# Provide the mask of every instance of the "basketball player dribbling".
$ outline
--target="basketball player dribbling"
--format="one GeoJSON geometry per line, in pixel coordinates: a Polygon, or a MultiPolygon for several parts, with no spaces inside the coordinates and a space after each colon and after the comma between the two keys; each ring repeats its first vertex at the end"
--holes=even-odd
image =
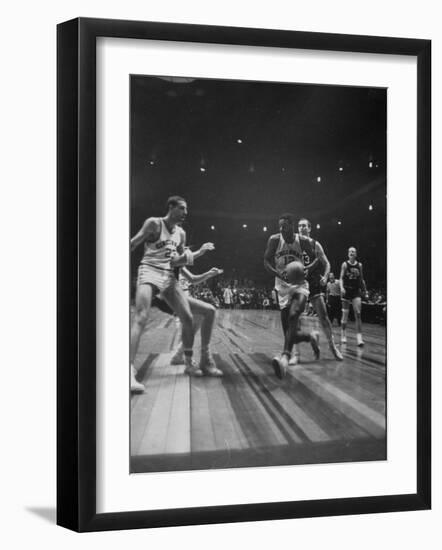
{"type": "Polygon", "coordinates": [[[362,302],[361,297],[367,294],[366,284],[363,275],[363,270],[362,263],[357,261],[357,251],[355,247],[348,248],[348,260],[342,262],[340,278],[342,301],[341,338],[341,343],[347,343],[346,330],[348,319],[350,303],[352,304],[356,322],[357,346],[361,348],[364,344],[362,336],[362,327],[361,312],[362,302]]]}
{"type": "Polygon", "coordinates": [[[135,379],[134,361],[138,348],[141,335],[146,325],[154,296],[159,295],[179,317],[182,324],[182,339],[184,348],[185,364],[185,374],[201,376],[202,372],[193,360],[193,318],[188,300],[178,283],[174,273],[174,268],[186,265],[192,265],[195,259],[214,247],[212,243],[205,243],[195,254],[185,249],[185,232],[180,226],[187,217],[187,204],[184,198],[177,196],[171,196],[167,202],[167,215],[162,218],[148,218],[138,232],[131,240],[131,251],[144,242],[144,254],[139,267],[135,301],[135,310],[131,326],[130,343],[131,385],[131,391],[142,392],[146,388],[135,379]]]}
{"type": "Polygon", "coordinates": [[[309,284],[310,296],[310,300],[314,310],[317,313],[319,321],[328,341],[329,348],[336,360],[342,361],[343,357],[335,344],[331,324],[328,315],[325,300],[325,292],[328,276],[330,272],[330,263],[320,243],[310,237],[311,229],[311,224],[309,220],[305,218],[301,218],[298,222],[298,230],[299,234],[309,239],[308,245],[303,251],[303,262],[307,272],[306,277],[309,284]],[[317,258],[320,262],[315,264],[313,262],[317,258]]]}
{"type": "Polygon", "coordinates": [[[264,256],[264,265],[267,271],[275,276],[275,288],[278,294],[279,304],[281,311],[281,320],[284,336],[284,348],[280,357],[275,357],[272,362],[276,376],[282,379],[286,374],[294,343],[310,342],[314,353],[315,359],[319,359],[320,352],[318,343],[319,335],[317,331],[307,332],[301,330],[299,322],[300,316],[304,309],[309,293],[308,283],[304,280],[299,284],[295,285],[289,284],[286,279],[285,269],[288,264],[296,260],[302,262],[303,246],[300,242],[306,239],[294,232],[294,220],[292,214],[284,214],[279,217],[279,233],[270,236],[264,256]]]}

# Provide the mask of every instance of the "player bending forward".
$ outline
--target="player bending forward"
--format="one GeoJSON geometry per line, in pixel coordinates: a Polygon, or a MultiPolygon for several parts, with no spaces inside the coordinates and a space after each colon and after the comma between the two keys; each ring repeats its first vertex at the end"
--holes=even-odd
{"type": "Polygon", "coordinates": [[[174,195],[167,200],[167,215],[162,218],[148,218],[138,232],[131,240],[131,250],[144,243],[144,254],[139,267],[135,303],[135,311],[131,325],[130,344],[131,384],[131,391],[142,392],[146,388],[135,379],[136,372],[134,366],[134,362],[139,345],[141,335],[146,325],[154,296],[160,296],[178,316],[182,324],[182,338],[184,349],[185,372],[190,375],[194,374],[200,375],[200,369],[193,360],[193,343],[194,339],[193,322],[193,317],[187,297],[179,285],[174,273],[174,268],[186,265],[192,265],[195,259],[214,247],[212,243],[205,243],[195,254],[185,249],[185,233],[181,226],[187,215],[187,204],[184,198],[174,195]]]}
{"type": "Polygon", "coordinates": [[[302,342],[310,342],[314,353],[315,359],[319,359],[320,354],[318,342],[320,334],[316,331],[306,332],[300,328],[299,318],[305,307],[309,294],[308,282],[304,279],[298,284],[288,284],[285,270],[287,265],[294,261],[303,262],[303,247],[307,242],[307,238],[294,233],[294,220],[292,214],[284,214],[279,217],[279,233],[270,236],[264,256],[264,265],[267,271],[275,276],[275,288],[278,294],[279,304],[281,311],[281,320],[284,336],[284,346],[281,356],[273,359],[272,364],[277,378],[283,378],[286,373],[294,344],[302,342]]]}
{"type": "MultiPolygon", "coordinates": [[[[179,282],[188,299],[194,319],[194,335],[201,329],[201,359],[199,365],[199,371],[192,373],[197,376],[205,375],[219,377],[223,375],[222,371],[216,367],[210,352],[210,343],[216,315],[216,308],[212,305],[191,296],[189,290],[189,284],[200,284],[223,273],[223,270],[214,267],[202,274],[197,275],[192,273],[187,268],[183,267],[179,269],[179,282]]],[[[183,343],[181,342],[179,347],[171,361],[172,365],[184,364],[185,360],[183,343]]],[[[168,313],[173,314],[173,311],[161,299],[155,298],[153,305],[168,313]]]]}

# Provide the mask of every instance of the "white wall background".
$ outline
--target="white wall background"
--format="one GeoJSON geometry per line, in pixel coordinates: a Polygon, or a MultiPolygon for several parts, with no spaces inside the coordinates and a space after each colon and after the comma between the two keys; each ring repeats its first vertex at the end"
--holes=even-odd
{"type": "Polygon", "coordinates": [[[276,0],[262,5],[251,0],[226,0],[216,3],[199,0],[165,0],[161,3],[103,0],[52,2],[23,1],[3,6],[1,39],[2,73],[0,112],[1,145],[0,256],[0,350],[1,356],[0,413],[0,514],[1,520],[0,541],[4,548],[24,548],[38,543],[46,548],[95,548],[98,543],[110,549],[131,545],[152,548],[219,548],[249,545],[257,549],[273,546],[346,549],[398,548],[438,548],[442,539],[441,458],[441,354],[437,339],[442,329],[440,319],[433,320],[433,409],[434,413],[433,444],[433,511],[424,512],[176,528],[78,535],[55,526],[55,115],[56,84],[55,77],[55,24],[71,18],[82,16],[289,29],[297,30],[428,38],[433,40],[433,206],[434,220],[433,271],[434,285],[433,310],[441,308],[439,275],[441,271],[440,239],[441,227],[441,159],[442,36],[437,2],[429,0],[395,3],[376,0],[366,3],[345,0],[305,2],[276,0]]]}

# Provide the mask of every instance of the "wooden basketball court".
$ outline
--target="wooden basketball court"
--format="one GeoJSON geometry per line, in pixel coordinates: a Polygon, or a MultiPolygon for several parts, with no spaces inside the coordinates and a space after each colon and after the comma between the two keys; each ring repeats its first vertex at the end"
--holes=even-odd
{"type": "MultiPolygon", "coordinates": [[[[280,381],[273,373],[271,358],[281,350],[282,340],[279,311],[219,310],[212,342],[212,351],[216,364],[225,374],[222,378],[191,378],[184,374],[184,365],[170,366],[170,360],[179,343],[180,329],[174,318],[154,310],[141,340],[136,363],[138,379],[146,385],[146,394],[133,395],[131,401],[131,472],[142,472],[358,461],[386,459],[386,354],[385,326],[364,324],[365,348],[358,348],[351,322],[347,331],[347,345],[340,347],[345,359],[340,363],[333,359],[321,332],[321,359],[315,362],[309,344],[301,344],[301,363],[290,368],[286,378],[280,381]]],[[[303,316],[302,323],[306,326],[318,323],[315,318],[303,316]]],[[[199,360],[199,335],[196,336],[195,359],[199,360]]],[[[339,343],[339,328],[334,327],[335,339],[339,343]]]]}

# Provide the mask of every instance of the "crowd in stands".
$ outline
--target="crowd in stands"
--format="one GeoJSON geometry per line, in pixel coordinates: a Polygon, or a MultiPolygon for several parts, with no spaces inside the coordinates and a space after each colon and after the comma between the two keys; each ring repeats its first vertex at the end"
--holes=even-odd
{"type": "Polygon", "coordinates": [[[254,281],[247,279],[232,279],[220,278],[215,281],[191,287],[190,292],[194,297],[212,304],[219,308],[236,309],[277,309],[278,305],[275,291],[256,284],[254,281]]]}
{"type": "MultiPolygon", "coordinates": [[[[278,300],[277,295],[274,289],[265,287],[257,284],[252,280],[247,279],[238,279],[218,278],[216,280],[190,287],[191,296],[212,304],[217,308],[234,309],[259,309],[263,310],[270,309],[278,310],[278,300]]],[[[368,322],[375,322],[384,323],[386,316],[386,290],[381,288],[369,290],[367,298],[363,297],[363,302],[364,316],[368,322]]],[[[310,303],[306,307],[306,315],[315,315],[310,303]]]]}

